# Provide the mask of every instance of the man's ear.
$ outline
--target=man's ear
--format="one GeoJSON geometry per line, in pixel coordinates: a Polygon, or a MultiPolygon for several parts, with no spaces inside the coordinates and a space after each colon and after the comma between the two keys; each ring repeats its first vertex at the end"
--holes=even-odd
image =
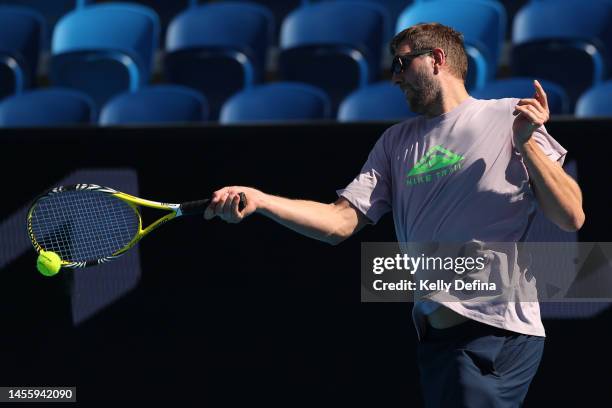
{"type": "Polygon", "coordinates": [[[434,73],[438,75],[440,67],[445,64],[446,58],[446,56],[444,52],[441,48],[434,48],[432,52],[433,61],[434,67],[434,73]]]}

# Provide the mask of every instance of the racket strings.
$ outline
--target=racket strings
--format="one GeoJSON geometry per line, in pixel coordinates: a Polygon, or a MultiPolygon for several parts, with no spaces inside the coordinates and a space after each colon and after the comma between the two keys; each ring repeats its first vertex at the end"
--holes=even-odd
{"type": "Polygon", "coordinates": [[[32,231],[36,240],[44,250],[56,252],[62,260],[73,262],[81,262],[97,260],[112,255],[127,245],[139,231],[139,216],[134,209],[125,202],[111,195],[96,191],[66,191],[45,197],[38,202],[32,214],[32,231]]]}

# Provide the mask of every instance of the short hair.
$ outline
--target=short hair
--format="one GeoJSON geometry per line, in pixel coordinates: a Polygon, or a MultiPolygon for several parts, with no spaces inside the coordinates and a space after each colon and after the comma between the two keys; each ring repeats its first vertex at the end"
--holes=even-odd
{"type": "Polygon", "coordinates": [[[421,23],[403,30],[394,36],[390,44],[390,51],[393,56],[402,44],[406,43],[410,46],[412,50],[418,50],[440,48],[444,50],[450,72],[455,76],[465,81],[467,74],[467,55],[465,51],[462,34],[454,29],[439,23],[421,23]]]}

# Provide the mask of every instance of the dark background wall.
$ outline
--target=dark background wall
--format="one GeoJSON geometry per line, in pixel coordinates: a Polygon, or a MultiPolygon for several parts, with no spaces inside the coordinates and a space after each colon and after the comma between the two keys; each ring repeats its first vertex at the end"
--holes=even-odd
{"type": "MultiPolygon", "coordinates": [[[[139,244],[141,279],[134,289],[84,321],[74,322],[73,275],[70,271],[49,279],[35,271],[35,251],[10,249],[25,238],[25,225],[11,223],[39,193],[55,185],[76,169],[126,169],[137,173],[139,196],[166,202],[178,202],[207,197],[211,191],[227,184],[255,186],[271,193],[332,203],[336,191],[354,178],[386,124],[339,125],[325,123],[287,126],[146,128],[105,129],[81,128],[0,131],[2,190],[0,226],[3,258],[0,262],[0,308],[4,328],[0,337],[0,385],[76,385],[80,402],[107,400],[181,400],[228,406],[234,402],[293,405],[304,401],[392,407],[421,405],[415,354],[416,337],[410,315],[412,304],[360,303],[359,258],[361,241],[394,241],[391,216],[335,248],[303,237],[256,215],[237,226],[195,219],[171,222],[139,244]]],[[[611,376],[612,310],[606,310],[588,319],[545,319],[548,340],[543,361],[525,406],[571,405],[597,400],[606,406],[612,398],[611,376]]],[[[548,125],[550,133],[570,151],[569,158],[577,162],[587,221],[579,236],[581,241],[609,241],[611,195],[609,186],[612,121],[566,121],[559,118],[548,125]]]]}

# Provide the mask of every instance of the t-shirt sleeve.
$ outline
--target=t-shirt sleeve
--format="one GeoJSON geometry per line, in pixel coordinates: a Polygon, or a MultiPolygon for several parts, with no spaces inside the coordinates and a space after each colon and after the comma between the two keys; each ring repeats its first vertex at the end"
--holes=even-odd
{"type": "Polygon", "coordinates": [[[556,141],[547,131],[544,124],[537,129],[532,136],[537,144],[543,152],[550,160],[558,162],[562,166],[564,163],[567,152],[567,150],[556,141]]]}
{"type": "MultiPolygon", "coordinates": [[[[543,152],[550,160],[557,162],[561,165],[563,165],[567,152],[567,150],[556,141],[548,132],[545,126],[543,124],[533,133],[532,137],[543,152]]],[[[520,99],[516,98],[509,98],[511,112],[513,112],[516,105],[520,99]]]]}
{"type": "Polygon", "coordinates": [[[387,133],[386,131],[376,144],[370,153],[366,162],[360,172],[350,184],[344,189],[337,190],[338,196],[346,198],[352,204],[370,220],[375,224],[386,213],[391,211],[392,205],[391,181],[390,162],[388,153],[385,148],[387,133]]]}

